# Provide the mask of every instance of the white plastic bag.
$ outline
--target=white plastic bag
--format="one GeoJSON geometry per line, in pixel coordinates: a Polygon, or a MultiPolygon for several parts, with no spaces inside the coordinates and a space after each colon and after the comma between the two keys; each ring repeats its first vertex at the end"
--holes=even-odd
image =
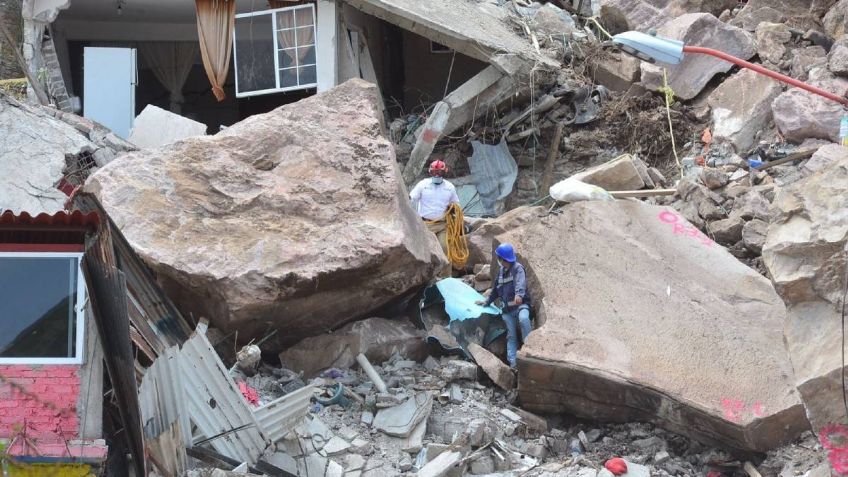
{"type": "Polygon", "coordinates": [[[603,188],[594,185],[588,184],[573,178],[568,178],[551,186],[549,192],[551,197],[557,201],[562,202],[573,202],[593,200],[610,201],[615,200],[613,196],[603,188]]]}

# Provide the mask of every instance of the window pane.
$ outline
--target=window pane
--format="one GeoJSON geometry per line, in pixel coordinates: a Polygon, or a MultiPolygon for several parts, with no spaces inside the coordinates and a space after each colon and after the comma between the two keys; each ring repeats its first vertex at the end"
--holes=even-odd
{"type": "Polygon", "coordinates": [[[0,357],[15,357],[66,358],[75,356],[75,308],[77,297],[77,284],[78,260],[74,258],[18,257],[0,257],[0,357]]]}
{"type": "Polygon", "coordinates": [[[273,31],[271,14],[239,18],[235,20],[235,47],[238,88],[240,92],[256,91],[276,88],[275,76],[273,31]]]}
{"type": "Polygon", "coordinates": [[[299,85],[316,83],[317,79],[316,68],[315,66],[300,67],[299,70],[300,77],[299,80],[299,85]]]}
{"type": "Polygon", "coordinates": [[[297,81],[296,68],[291,68],[293,69],[280,70],[280,87],[283,88],[297,86],[297,81]]]}
{"type": "Polygon", "coordinates": [[[303,8],[295,10],[295,19],[297,27],[314,25],[313,9],[309,8],[303,8]]]}
{"type": "Polygon", "coordinates": [[[278,52],[278,56],[279,68],[285,68],[294,67],[296,64],[296,49],[286,49],[278,52]]]}
{"type": "Polygon", "coordinates": [[[298,65],[312,65],[316,64],[315,50],[314,45],[310,47],[302,48],[298,48],[298,65]]]}
{"type": "Polygon", "coordinates": [[[282,11],[276,13],[277,23],[276,29],[281,29],[290,28],[294,27],[294,15],[292,11],[282,11]]]}
{"type": "Polygon", "coordinates": [[[294,31],[296,35],[296,40],[298,48],[299,47],[307,46],[315,44],[314,27],[309,26],[304,28],[296,28],[294,31]]]}
{"type": "Polygon", "coordinates": [[[277,31],[278,44],[278,48],[282,49],[285,48],[291,48],[295,47],[296,37],[296,30],[293,29],[289,30],[277,31]]]}

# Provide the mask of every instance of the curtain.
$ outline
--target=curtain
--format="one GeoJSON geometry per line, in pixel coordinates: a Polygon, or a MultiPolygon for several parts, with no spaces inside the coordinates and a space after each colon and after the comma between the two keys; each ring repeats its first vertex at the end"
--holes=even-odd
{"type": "Polygon", "coordinates": [[[213,93],[218,101],[223,101],[226,97],[223,87],[228,73],[231,56],[236,4],[235,0],[195,0],[196,6],[198,32],[201,54],[205,70],[211,84],[213,93]]]}
{"type": "Polygon", "coordinates": [[[198,44],[191,42],[139,42],[139,49],[146,62],[150,67],[158,81],[170,92],[170,111],[181,114],[181,106],[184,101],[182,90],[195,59],[198,49],[198,44]]]}
{"type": "MultiPolygon", "coordinates": [[[[298,45],[312,45],[315,43],[313,26],[314,20],[312,10],[307,8],[294,10],[293,12],[284,12],[290,14],[278,14],[277,17],[280,28],[291,28],[305,26],[310,26],[310,28],[298,28],[291,30],[284,30],[277,33],[280,35],[278,42],[281,48],[295,47],[295,43],[298,45]]],[[[309,52],[311,48],[284,49],[287,56],[299,65],[309,52]]]]}

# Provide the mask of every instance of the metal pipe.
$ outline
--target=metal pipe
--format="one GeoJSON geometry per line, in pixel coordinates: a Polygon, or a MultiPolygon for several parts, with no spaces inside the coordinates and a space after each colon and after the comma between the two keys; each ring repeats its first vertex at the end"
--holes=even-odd
{"type": "Polygon", "coordinates": [[[377,389],[379,393],[386,393],[387,389],[386,385],[382,379],[373,367],[364,354],[360,353],[356,358],[356,360],[360,366],[369,378],[374,384],[377,389]]]}
{"type": "Polygon", "coordinates": [[[848,98],[843,97],[787,76],[768,69],[756,64],[751,63],[723,52],[709,48],[692,46],[683,46],[684,53],[704,54],[716,57],[744,68],[752,69],[756,72],[788,84],[792,86],[797,87],[839,103],[848,107],[848,98]]]}

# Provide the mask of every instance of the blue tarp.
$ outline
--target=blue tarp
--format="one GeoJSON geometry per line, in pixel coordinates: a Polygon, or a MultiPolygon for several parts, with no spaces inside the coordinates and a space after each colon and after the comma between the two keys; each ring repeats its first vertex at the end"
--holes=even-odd
{"type": "Polygon", "coordinates": [[[473,342],[485,347],[506,332],[498,308],[493,306],[482,307],[473,302],[484,299],[482,295],[461,280],[451,278],[447,278],[426,289],[420,304],[420,316],[421,324],[427,331],[427,340],[438,345],[447,352],[464,354],[468,359],[472,359],[466,348],[469,343],[473,342]]]}

